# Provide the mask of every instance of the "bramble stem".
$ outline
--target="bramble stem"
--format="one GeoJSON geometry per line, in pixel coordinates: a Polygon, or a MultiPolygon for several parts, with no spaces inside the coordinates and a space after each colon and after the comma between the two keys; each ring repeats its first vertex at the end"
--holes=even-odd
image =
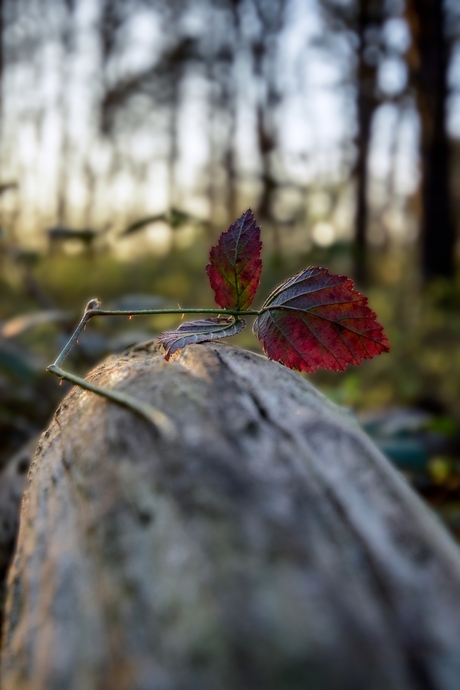
{"type": "Polygon", "coordinates": [[[103,310],[98,306],[100,302],[96,297],[88,302],[81,320],[72,334],[61,352],[55,360],[54,365],[59,367],[72,349],[80,334],[85,328],[89,320],[96,316],[129,316],[148,315],[171,314],[210,314],[219,315],[224,314],[234,316],[257,316],[260,312],[256,310],[247,310],[243,311],[233,310],[225,310],[213,308],[195,309],[185,308],[141,310],[103,310]]]}
{"type": "Polygon", "coordinates": [[[242,316],[258,316],[259,310],[247,310],[243,311],[212,308],[195,309],[191,308],[173,308],[175,309],[129,310],[114,310],[88,309],[85,313],[89,318],[100,315],[105,316],[125,316],[148,315],[171,314],[203,314],[228,315],[237,317],[242,316]]]}
{"type": "MultiPolygon", "coordinates": [[[[52,366],[59,367],[64,360],[67,356],[74,345],[77,341],[80,334],[85,328],[87,323],[91,317],[88,316],[88,312],[86,310],[81,320],[72,334],[64,347],[52,366]]],[[[51,367],[48,367],[47,370],[51,372],[51,367]]]]}
{"type": "Polygon", "coordinates": [[[66,371],[53,364],[46,368],[51,373],[80,387],[110,400],[137,413],[152,423],[162,435],[170,441],[177,439],[177,429],[173,422],[162,412],[149,404],[140,401],[128,394],[101,387],[66,371]]]}
{"type": "Polygon", "coordinates": [[[223,314],[236,317],[245,316],[256,316],[260,313],[255,310],[240,311],[236,310],[225,310],[213,308],[203,309],[192,309],[186,308],[142,310],[102,310],[100,301],[96,298],[89,301],[86,307],[82,318],[54,363],[47,367],[47,371],[57,376],[96,394],[111,400],[139,414],[152,423],[165,436],[170,440],[177,436],[177,431],[174,424],[159,410],[145,403],[140,402],[130,395],[101,387],[62,369],[61,365],[77,341],[80,334],[85,328],[87,323],[95,316],[128,316],[170,314],[208,314],[219,315],[223,314]]]}

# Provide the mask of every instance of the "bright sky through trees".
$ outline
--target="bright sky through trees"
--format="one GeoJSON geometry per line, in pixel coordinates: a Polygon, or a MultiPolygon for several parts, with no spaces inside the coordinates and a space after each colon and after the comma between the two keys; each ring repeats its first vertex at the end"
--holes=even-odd
{"type": "MultiPolygon", "coordinates": [[[[256,108],[259,97],[266,86],[255,72],[250,46],[253,35],[262,30],[248,7],[238,37],[232,36],[227,15],[206,0],[181,3],[182,11],[174,16],[166,3],[133,5],[116,37],[117,48],[109,60],[103,64],[99,31],[102,2],[77,0],[73,16],[56,1],[19,0],[6,41],[7,64],[4,76],[2,180],[18,180],[20,190],[6,194],[2,202],[6,221],[14,222],[21,239],[30,245],[42,242],[39,231],[59,222],[78,227],[119,228],[137,216],[160,213],[172,205],[205,219],[210,216],[210,184],[225,189],[226,177],[215,161],[224,155],[226,142],[234,146],[240,203],[249,203],[260,190],[261,161],[257,138],[256,108]],[[99,104],[105,88],[155,66],[178,34],[200,42],[204,55],[235,41],[237,55],[232,65],[234,121],[223,107],[215,105],[216,91],[206,59],[191,61],[181,74],[173,104],[160,92],[138,91],[117,114],[109,137],[100,132],[99,104]],[[14,47],[28,41],[29,60],[14,47]]],[[[355,125],[353,73],[355,68],[353,34],[336,34],[332,43],[323,41],[327,30],[317,0],[287,0],[282,26],[271,49],[271,78],[279,98],[270,115],[278,144],[271,160],[281,185],[275,200],[275,211],[281,221],[289,219],[293,206],[306,203],[301,189],[346,182],[353,164],[355,125]]],[[[389,194],[403,199],[413,194],[418,182],[417,163],[418,123],[414,105],[408,96],[402,107],[391,102],[380,105],[375,119],[371,151],[371,200],[378,207],[387,205],[389,194]]],[[[404,20],[395,16],[385,24],[384,40],[392,49],[391,56],[380,64],[377,82],[382,93],[395,98],[407,85],[406,69],[402,56],[410,40],[404,20]]],[[[450,102],[449,125],[451,136],[460,137],[460,82],[460,50],[455,51],[449,76],[453,90],[450,102]]],[[[346,236],[350,213],[334,219],[335,232],[346,236]]],[[[397,204],[388,211],[395,237],[401,231],[397,204]]]]}

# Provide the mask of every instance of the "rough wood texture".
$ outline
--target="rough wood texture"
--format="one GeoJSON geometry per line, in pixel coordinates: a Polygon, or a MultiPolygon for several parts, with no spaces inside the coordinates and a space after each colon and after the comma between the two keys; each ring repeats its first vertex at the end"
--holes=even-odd
{"type": "Polygon", "coordinates": [[[70,392],[38,445],[23,503],[18,548],[9,576],[3,644],[3,690],[410,690],[458,690],[460,681],[460,560],[457,548],[439,523],[360,430],[301,377],[261,357],[223,344],[190,346],[168,364],[153,347],[143,346],[103,364],[90,375],[98,383],[123,389],[159,407],[176,422],[182,433],[176,442],[165,442],[146,421],[115,405],[77,388],[70,392]]]}
{"type": "Polygon", "coordinates": [[[4,585],[7,570],[14,551],[17,535],[19,519],[19,510],[27,472],[37,443],[36,437],[27,443],[7,461],[0,473],[0,620],[3,613],[4,585]]]}

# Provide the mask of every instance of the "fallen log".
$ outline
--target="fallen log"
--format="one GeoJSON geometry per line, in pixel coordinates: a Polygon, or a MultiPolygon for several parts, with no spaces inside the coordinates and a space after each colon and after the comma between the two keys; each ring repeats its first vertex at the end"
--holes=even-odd
{"type": "Polygon", "coordinates": [[[19,510],[27,472],[37,443],[37,438],[35,437],[30,440],[12,456],[8,460],[0,472],[0,620],[3,613],[4,591],[5,576],[14,551],[17,536],[19,517],[19,510]]]}
{"type": "Polygon", "coordinates": [[[350,418],[296,374],[260,356],[226,345],[212,343],[187,347],[174,359],[166,363],[155,345],[146,344],[106,361],[88,376],[93,382],[127,392],[159,408],[178,432],[175,438],[124,408],[75,387],[59,407],[34,456],[23,501],[16,554],[9,573],[2,651],[3,690],[386,690],[457,690],[460,686],[460,558],[457,547],[435,517],[350,418]]]}

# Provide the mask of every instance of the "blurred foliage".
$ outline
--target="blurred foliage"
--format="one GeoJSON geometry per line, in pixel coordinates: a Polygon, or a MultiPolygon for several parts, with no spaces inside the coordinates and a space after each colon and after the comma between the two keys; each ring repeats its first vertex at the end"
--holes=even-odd
{"type": "MultiPolygon", "coordinates": [[[[442,281],[433,282],[428,288],[421,288],[413,253],[402,250],[375,250],[370,258],[373,281],[366,293],[389,337],[392,352],[341,373],[320,372],[308,378],[338,404],[351,408],[382,449],[400,466],[460,535],[460,400],[457,393],[460,388],[460,285],[442,281]]],[[[205,274],[209,245],[209,233],[197,231],[193,243],[185,250],[174,243],[167,257],[146,254],[133,261],[120,260],[107,251],[70,255],[53,252],[39,257],[26,271],[13,252],[2,252],[0,282],[0,435],[3,441],[0,451],[0,465],[27,440],[44,428],[66,389],[44,370],[53,361],[66,341],[89,298],[98,296],[105,307],[112,307],[211,306],[214,300],[205,274]]],[[[178,326],[177,316],[95,319],[69,357],[68,368],[83,374],[109,353],[120,351],[133,343],[155,337],[161,330],[178,326]]],[[[336,273],[349,274],[353,259],[348,244],[339,244],[306,252],[286,251],[283,255],[275,254],[269,236],[264,243],[264,269],[255,307],[261,303],[270,290],[287,276],[308,265],[324,265],[336,273]]],[[[248,328],[233,341],[258,352],[258,343],[248,328]]]]}

